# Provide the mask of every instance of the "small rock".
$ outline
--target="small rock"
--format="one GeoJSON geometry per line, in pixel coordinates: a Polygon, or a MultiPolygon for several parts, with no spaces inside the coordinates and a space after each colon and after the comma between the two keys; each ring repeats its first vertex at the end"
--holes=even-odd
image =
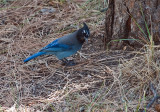
{"type": "Polygon", "coordinates": [[[80,107],[80,112],[84,112],[85,110],[85,106],[81,106],[83,107],[80,107]]]}
{"type": "Polygon", "coordinates": [[[52,13],[56,11],[56,9],[52,7],[45,7],[47,8],[42,8],[40,11],[41,13],[46,15],[50,13],[52,13]]]}

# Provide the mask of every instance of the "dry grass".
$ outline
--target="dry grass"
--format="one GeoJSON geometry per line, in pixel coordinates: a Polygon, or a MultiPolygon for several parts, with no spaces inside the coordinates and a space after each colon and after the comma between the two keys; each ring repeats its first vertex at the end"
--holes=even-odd
{"type": "MultiPolygon", "coordinates": [[[[159,52],[156,52],[155,57],[155,61],[150,61],[147,56],[150,53],[118,51],[112,51],[108,53],[103,50],[102,36],[104,33],[104,23],[105,13],[100,13],[99,10],[103,9],[104,4],[104,0],[93,0],[90,2],[85,0],[77,2],[76,0],[68,2],[64,1],[46,0],[19,0],[7,1],[1,0],[0,5],[0,31],[0,89],[0,111],[19,111],[23,112],[44,111],[66,112],[91,111],[101,112],[124,111],[128,108],[128,112],[135,110],[140,104],[139,108],[143,108],[146,102],[144,99],[144,92],[147,92],[149,82],[152,81],[155,85],[159,85],[159,57],[158,59],[159,52]],[[43,56],[31,61],[27,63],[23,63],[23,59],[36,52],[41,48],[55,39],[71,32],[79,28],[83,22],[87,23],[91,31],[91,37],[88,43],[84,45],[81,53],[69,58],[72,58],[78,62],[78,65],[71,67],[64,67],[54,56],[43,56]],[[54,7],[57,11],[47,14],[43,14],[39,11],[45,7],[54,7]]],[[[148,92],[147,95],[147,102],[151,97],[152,93],[148,92]]],[[[155,87],[159,92],[159,86],[155,87]]]]}

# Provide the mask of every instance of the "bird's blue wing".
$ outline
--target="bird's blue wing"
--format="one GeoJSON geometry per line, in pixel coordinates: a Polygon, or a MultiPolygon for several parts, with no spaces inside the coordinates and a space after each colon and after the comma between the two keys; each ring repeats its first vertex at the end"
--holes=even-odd
{"type": "Polygon", "coordinates": [[[59,52],[71,49],[72,47],[70,45],[62,44],[58,43],[58,40],[60,39],[57,39],[55,40],[40,50],[40,51],[45,52],[59,52]]]}

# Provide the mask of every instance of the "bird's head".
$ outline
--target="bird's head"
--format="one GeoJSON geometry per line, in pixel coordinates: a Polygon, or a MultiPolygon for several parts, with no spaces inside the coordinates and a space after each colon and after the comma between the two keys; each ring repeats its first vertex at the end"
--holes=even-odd
{"type": "Polygon", "coordinates": [[[88,41],[88,37],[90,36],[90,32],[88,26],[87,27],[86,23],[83,23],[84,26],[80,29],[78,31],[78,39],[81,43],[85,43],[83,42],[88,41]]]}

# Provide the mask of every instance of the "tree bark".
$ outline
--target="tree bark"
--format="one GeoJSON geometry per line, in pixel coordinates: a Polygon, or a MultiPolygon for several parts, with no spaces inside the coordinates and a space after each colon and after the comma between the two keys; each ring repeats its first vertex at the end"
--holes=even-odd
{"type": "Polygon", "coordinates": [[[106,20],[105,24],[106,30],[105,42],[106,44],[110,42],[111,49],[121,49],[126,44],[134,47],[141,46],[148,42],[145,38],[148,37],[147,29],[145,23],[146,22],[150,32],[151,34],[152,32],[154,40],[156,45],[160,43],[160,0],[110,0],[109,7],[106,13],[106,20]],[[114,40],[118,40],[121,39],[130,39],[132,40],[116,41],[111,41],[114,40]],[[137,23],[138,24],[144,32],[143,34],[142,31],[138,28],[137,23]],[[137,39],[142,40],[139,42],[132,39],[137,39]],[[142,8],[142,13],[141,11],[141,6],[142,8]]]}

